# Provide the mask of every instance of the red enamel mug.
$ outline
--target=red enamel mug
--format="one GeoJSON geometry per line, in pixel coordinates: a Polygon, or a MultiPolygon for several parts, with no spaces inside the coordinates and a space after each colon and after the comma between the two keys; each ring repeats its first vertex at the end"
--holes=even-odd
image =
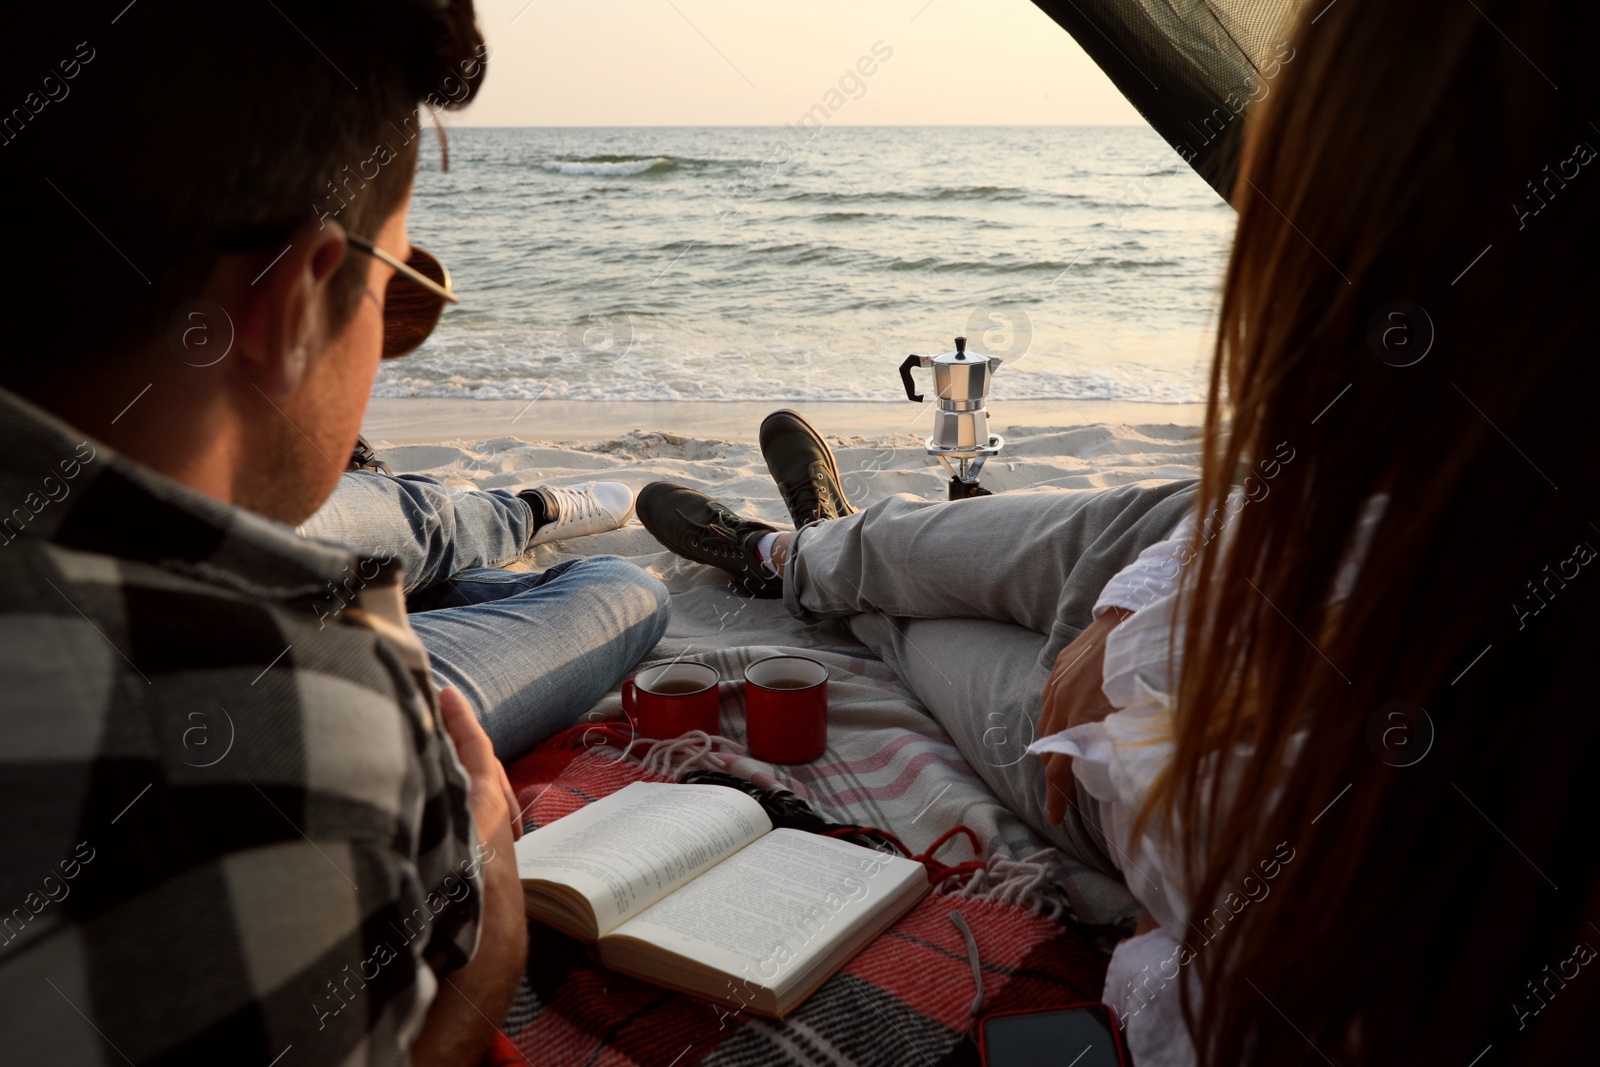
{"type": "Polygon", "coordinates": [[[621,691],[623,710],[634,723],[639,736],[655,739],[669,739],[697,730],[716,735],[720,728],[720,698],[718,671],[704,664],[675,662],[642,671],[624,682],[621,691]]]}
{"type": "Polygon", "coordinates": [[[827,668],[816,660],[799,656],[774,656],[754,662],[744,671],[747,714],[747,741],[750,754],[757,759],[773,764],[798,764],[811,762],[823,754],[827,740],[827,668]]]}

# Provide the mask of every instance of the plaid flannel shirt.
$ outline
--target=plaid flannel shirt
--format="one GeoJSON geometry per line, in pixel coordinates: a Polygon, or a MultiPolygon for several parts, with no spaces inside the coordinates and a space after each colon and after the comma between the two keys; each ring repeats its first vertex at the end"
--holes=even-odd
{"type": "Polygon", "coordinates": [[[0,391],[0,989],[0,1060],[22,1064],[403,1064],[442,974],[462,966],[477,948],[484,860],[467,806],[467,778],[437,717],[422,647],[405,621],[398,576],[248,512],[219,503],[146,469],[8,393],[0,391]]]}

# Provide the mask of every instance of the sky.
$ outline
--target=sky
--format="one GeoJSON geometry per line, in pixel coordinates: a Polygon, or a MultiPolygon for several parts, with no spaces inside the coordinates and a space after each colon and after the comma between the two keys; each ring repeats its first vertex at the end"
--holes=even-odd
{"type": "Polygon", "coordinates": [[[778,125],[795,121],[818,103],[848,101],[830,121],[843,125],[1062,125],[1143,124],[1143,120],[1070,37],[1028,0],[594,0],[478,0],[479,22],[491,49],[487,82],[475,103],[446,120],[453,126],[513,126],[778,125]]]}

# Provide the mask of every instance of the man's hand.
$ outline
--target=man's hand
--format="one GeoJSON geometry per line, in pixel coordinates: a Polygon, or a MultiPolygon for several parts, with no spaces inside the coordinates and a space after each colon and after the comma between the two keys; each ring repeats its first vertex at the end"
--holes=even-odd
{"type": "MultiPolygon", "coordinates": [[[[1113,609],[1097,618],[1059,654],[1044,689],[1037,736],[1044,737],[1084,723],[1100,721],[1114,710],[1101,691],[1105,641],[1110,632],[1132,612],[1113,609]]],[[[1077,803],[1071,757],[1056,752],[1042,757],[1047,783],[1047,818],[1052,824],[1061,822],[1070,803],[1077,803]]]]}
{"type": "Polygon", "coordinates": [[[438,693],[442,721],[470,778],[469,804],[482,837],[486,844],[501,824],[509,824],[513,840],[521,839],[523,827],[516,799],[503,766],[494,754],[492,744],[463,695],[453,687],[447,687],[438,693]]]}
{"type": "Polygon", "coordinates": [[[522,834],[520,815],[504,769],[494,754],[492,745],[462,694],[452,687],[440,691],[441,719],[470,778],[469,803],[484,851],[482,924],[477,951],[466,967],[441,977],[439,990],[429,1010],[421,1033],[411,1050],[411,1062],[436,1067],[470,1067],[478,1062],[510,1005],[526,961],[527,945],[523,899],[512,842],[522,834]]]}

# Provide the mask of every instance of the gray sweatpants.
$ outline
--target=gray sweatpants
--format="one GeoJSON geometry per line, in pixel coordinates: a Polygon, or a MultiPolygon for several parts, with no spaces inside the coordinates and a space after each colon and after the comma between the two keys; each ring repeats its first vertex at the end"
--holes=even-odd
{"type": "Polygon", "coordinates": [[[1108,581],[1150,545],[1167,538],[1193,505],[1195,480],[1101,490],[1016,492],[953,502],[931,502],[904,495],[888,498],[855,515],[802,528],[786,566],[784,596],[790,612],[803,619],[844,618],[858,639],[881,656],[938,721],[993,792],[1037,832],[1093,868],[1120,879],[1105,844],[1092,799],[1083,794],[1061,826],[1048,824],[1042,763],[1024,751],[1034,738],[1043,688],[1059,652],[1091,622],[1093,605],[1108,581]]]}

